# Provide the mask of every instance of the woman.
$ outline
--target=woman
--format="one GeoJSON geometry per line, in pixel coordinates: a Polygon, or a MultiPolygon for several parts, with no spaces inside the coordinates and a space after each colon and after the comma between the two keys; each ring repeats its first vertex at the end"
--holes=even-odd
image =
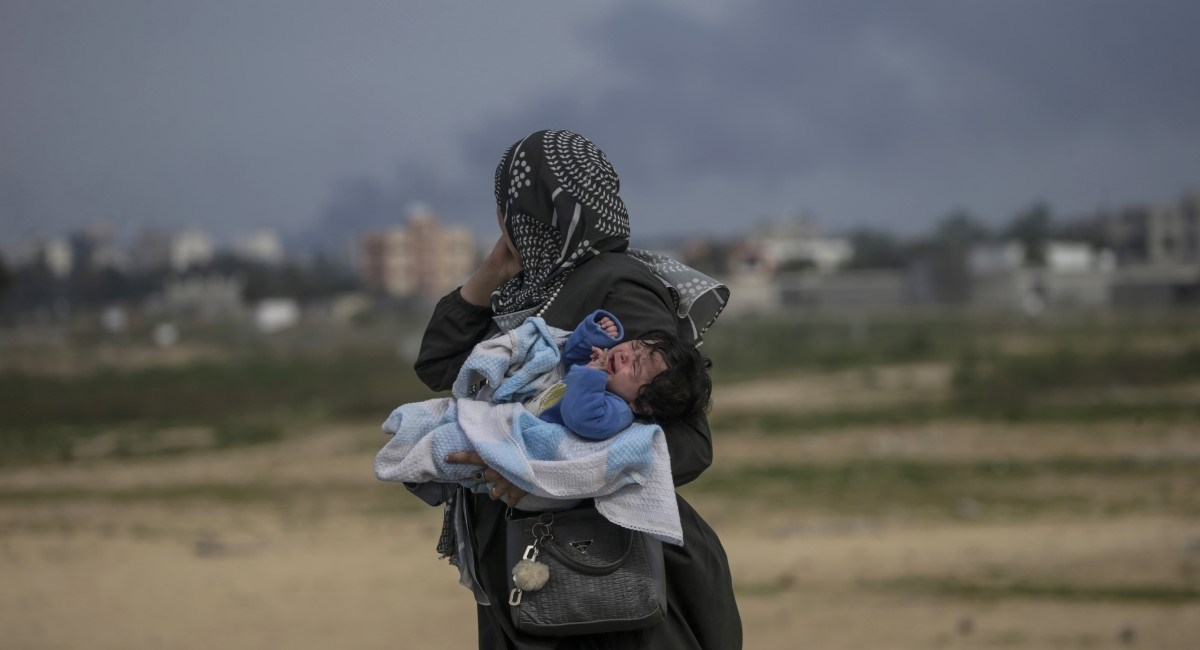
{"type": "MultiPolygon", "coordinates": [[[[495,188],[501,236],[481,266],[465,284],[439,301],[425,333],[416,367],[417,375],[433,390],[448,390],[474,344],[537,313],[552,326],[567,330],[598,308],[617,315],[630,339],[657,328],[678,331],[687,340],[695,341],[718,315],[725,296],[712,281],[673,261],[627,250],[629,227],[616,173],[602,152],[582,136],[566,131],[540,131],[514,144],[505,153],[496,169],[495,188]]],[[[513,648],[705,648],[722,650],[741,647],[741,623],[734,598],[726,555],[714,531],[683,499],[677,497],[684,534],[684,547],[664,545],[669,617],[662,623],[644,630],[558,639],[527,636],[514,631],[506,603],[508,572],[505,559],[505,509],[518,506],[525,493],[488,467],[480,478],[495,485],[489,494],[456,493],[469,524],[465,549],[477,560],[477,600],[491,604],[478,606],[479,648],[490,650],[513,648]]],[[[665,430],[676,487],[692,481],[711,464],[712,444],[706,420],[670,427],[665,430]]],[[[483,464],[473,451],[451,455],[455,462],[483,464]]]]}

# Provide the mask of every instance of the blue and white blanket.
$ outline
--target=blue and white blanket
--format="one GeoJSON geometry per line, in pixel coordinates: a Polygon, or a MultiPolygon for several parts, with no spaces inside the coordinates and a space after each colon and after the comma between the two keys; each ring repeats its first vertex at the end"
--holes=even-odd
{"type": "Polygon", "coordinates": [[[665,436],[658,424],[636,423],[606,440],[589,440],[571,433],[566,427],[539,419],[521,405],[562,379],[560,346],[568,333],[547,326],[543,319],[534,316],[509,332],[477,345],[464,364],[453,387],[453,396],[398,406],[382,426],[392,437],[375,458],[375,474],[382,480],[406,482],[455,482],[473,489],[479,486],[472,476],[480,467],[445,462],[446,454],[475,449],[488,465],[530,494],[519,503],[522,510],[562,510],[585,498],[593,498],[600,513],[615,524],[647,533],[667,543],[682,545],[682,535],[665,436]]]}

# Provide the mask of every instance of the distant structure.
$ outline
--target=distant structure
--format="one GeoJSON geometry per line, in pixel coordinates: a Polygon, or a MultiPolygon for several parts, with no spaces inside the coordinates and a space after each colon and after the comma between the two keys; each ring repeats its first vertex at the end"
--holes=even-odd
{"type": "Polygon", "coordinates": [[[1126,210],[1110,220],[1107,235],[1118,256],[1118,260],[1122,265],[1135,266],[1141,265],[1163,267],[1167,266],[1200,264],[1200,193],[1193,192],[1186,195],[1177,203],[1145,208],[1135,208],[1126,210]]]}
{"type": "Polygon", "coordinates": [[[243,314],[244,308],[242,296],[244,292],[244,281],[238,278],[214,276],[183,277],[166,280],[162,292],[147,300],[144,307],[146,313],[156,317],[167,316],[208,321],[215,321],[238,317],[243,314]]]}
{"type": "Polygon", "coordinates": [[[297,300],[289,298],[272,298],[260,301],[254,308],[254,319],[256,327],[263,333],[272,334],[294,326],[301,321],[301,309],[297,300]]]}
{"type": "MultiPolygon", "coordinates": [[[[847,276],[838,271],[853,258],[854,247],[848,239],[826,237],[812,217],[797,217],[789,220],[767,223],[731,247],[729,258],[729,276],[727,282],[737,299],[730,304],[731,313],[767,313],[790,307],[834,307],[849,304],[867,303],[877,294],[876,287],[861,286],[860,278],[847,276]]],[[[870,279],[877,286],[876,278],[870,279]]]]}
{"type": "Polygon", "coordinates": [[[260,230],[238,240],[234,245],[234,253],[243,260],[271,266],[278,265],[284,261],[285,255],[284,247],[276,232],[269,230],[260,230]]]}
{"type": "Polygon", "coordinates": [[[853,257],[853,245],[846,239],[825,237],[812,219],[801,217],[789,220],[767,224],[745,238],[731,253],[733,271],[757,272],[769,274],[795,270],[813,270],[824,273],[832,272],[848,263],[853,257]]]}
{"type": "Polygon", "coordinates": [[[170,264],[170,257],[171,239],[169,235],[159,230],[146,229],[140,232],[134,240],[130,249],[131,267],[140,272],[154,272],[168,268],[170,264]]]}
{"type": "Polygon", "coordinates": [[[368,288],[396,297],[419,296],[432,299],[443,295],[464,281],[475,265],[477,256],[474,237],[468,229],[445,226],[427,206],[415,206],[409,214],[406,226],[370,233],[361,242],[361,273],[368,288]]]}
{"type": "Polygon", "coordinates": [[[1175,203],[1146,208],[1127,209],[1109,220],[1106,236],[1115,251],[1120,266],[1112,284],[1112,298],[1115,305],[1125,307],[1143,307],[1200,304],[1200,193],[1191,192],[1175,203]]]}
{"type": "Polygon", "coordinates": [[[96,222],[84,229],[71,233],[69,238],[70,250],[74,268],[82,270],[125,269],[128,263],[127,255],[115,244],[113,225],[103,222],[96,222]]]}
{"type": "Polygon", "coordinates": [[[211,261],[215,254],[215,248],[212,241],[208,235],[198,230],[186,230],[172,234],[156,230],[147,230],[140,233],[133,243],[131,250],[131,261],[133,268],[143,272],[159,271],[167,269],[177,272],[183,272],[193,267],[202,265],[211,261]]]}
{"type": "Polygon", "coordinates": [[[27,243],[21,251],[16,260],[18,264],[45,268],[54,276],[60,279],[67,278],[71,273],[74,266],[74,259],[70,244],[62,239],[54,239],[44,240],[38,239],[27,243]]]}
{"type": "Polygon", "coordinates": [[[212,260],[215,252],[213,243],[207,234],[194,230],[185,230],[174,237],[171,242],[169,261],[172,269],[178,272],[185,271],[194,266],[202,265],[212,260]]]}
{"type": "Polygon", "coordinates": [[[1031,264],[1029,252],[1020,242],[1011,241],[972,246],[967,257],[970,304],[977,308],[995,308],[1037,315],[1048,309],[1091,309],[1107,307],[1110,302],[1110,286],[1116,266],[1114,254],[1108,250],[1094,250],[1087,242],[1049,241],[1044,244],[1044,260],[1039,264],[1031,264]]]}

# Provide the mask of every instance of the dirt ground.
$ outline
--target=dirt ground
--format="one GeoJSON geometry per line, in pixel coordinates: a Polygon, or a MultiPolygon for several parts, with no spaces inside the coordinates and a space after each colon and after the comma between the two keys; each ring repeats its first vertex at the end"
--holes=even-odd
{"type": "MultiPolygon", "coordinates": [[[[110,517],[95,511],[73,515],[66,509],[57,515],[77,521],[102,516],[107,524],[9,531],[0,543],[5,579],[0,587],[0,620],[6,647],[21,648],[472,648],[473,608],[469,593],[455,584],[453,569],[433,559],[431,547],[436,521],[430,513],[380,520],[339,515],[301,523],[271,516],[237,518],[221,511],[181,512],[151,507],[110,517]]],[[[790,534],[752,535],[729,526],[721,530],[738,583],[747,648],[930,648],[934,647],[1117,648],[1130,636],[1143,648],[1191,648],[1200,636],[1200,607],[1023,601],[974,602],[871,588],[875,582],[895,577],[965,571],[981,563],[1028,568],[1067,561],[1072,571],[1087,574],[1097,567],[1164,571],[1178,547],[1200,536],[1200,525],[1141,518],[1111,523],[924,529],[799,525],[790,534]]]]}
{"type": "MultiPolygon", "coordinates": [[[[259,447],[126,459],[103,458],[4,470],[0,482],[0,647],[28,649],[75,648],[134,650],[157,648],[474,648],[474,605],[470,593],[456,584],[456,572],[433,553],[441,512],[417,503],[399,486],[375,482],[370,463],[382,436],[369,422],[322,427],[259,447]]],[[[689,489],[684,492],[717,529],[730,556],[748,648],[892,649],[963,648],[1197,648],[1200,639],[1200,519],[1161,510],[1066,513],[1018,518],[931,518],[886,511],[879,515],[852,515],[811,507],[744,508],[740,495],[689,489]],[[978,585],[1000,585],[981,594],[978,585]]],[[[1200,457],[1200,433],[1184,425],[1130,433],[1126,426],[1016,428],[948,422],[903,430],[857,429],[817,435],[787,436],[731,432],[718,439],[715,473],[762,461],[833,464],[864,457],[948,461],[997,458],[1126,457],[1200,457]]],[[[932,369],[897,374],[900,390],[934,390],[941,377],[932,369]]],[[[779,398],[751,387],[722,393],[725,405],[779,398]]],[[[837,400],[814,389],[809,398],[824,405],[837,400]]]]}

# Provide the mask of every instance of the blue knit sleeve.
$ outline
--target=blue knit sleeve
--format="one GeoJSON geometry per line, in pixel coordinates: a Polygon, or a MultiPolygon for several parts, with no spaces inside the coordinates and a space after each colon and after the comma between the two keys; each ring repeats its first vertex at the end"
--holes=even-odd
{"type": "Polygon", "coordinates": [[[582,320],[571,334],[563,348],[563,362],[568,367],[584,364],[590,360],[592,347],[597,347],[601,349],[608,349],[614,346],[622,340],[624,335],[624,330],[619,320],[609,312],[602,310],[597,310],[582,320]],[[599,326],[599,320],[606,316],[611,319],[617,327],[618,332],[616,337],[612,337],[599,326]]]}
{"type": "Polygon", "coordinates": [[[609,438],[632,424],[634,419],[631,408],[623,399],[605,389],[607,375],[602,371],[583,365],[572,367],[564,379],[566,387],[561,404],[561,416],[566,427],[576,434],[586,438],[598,440],[609,438]]]}

